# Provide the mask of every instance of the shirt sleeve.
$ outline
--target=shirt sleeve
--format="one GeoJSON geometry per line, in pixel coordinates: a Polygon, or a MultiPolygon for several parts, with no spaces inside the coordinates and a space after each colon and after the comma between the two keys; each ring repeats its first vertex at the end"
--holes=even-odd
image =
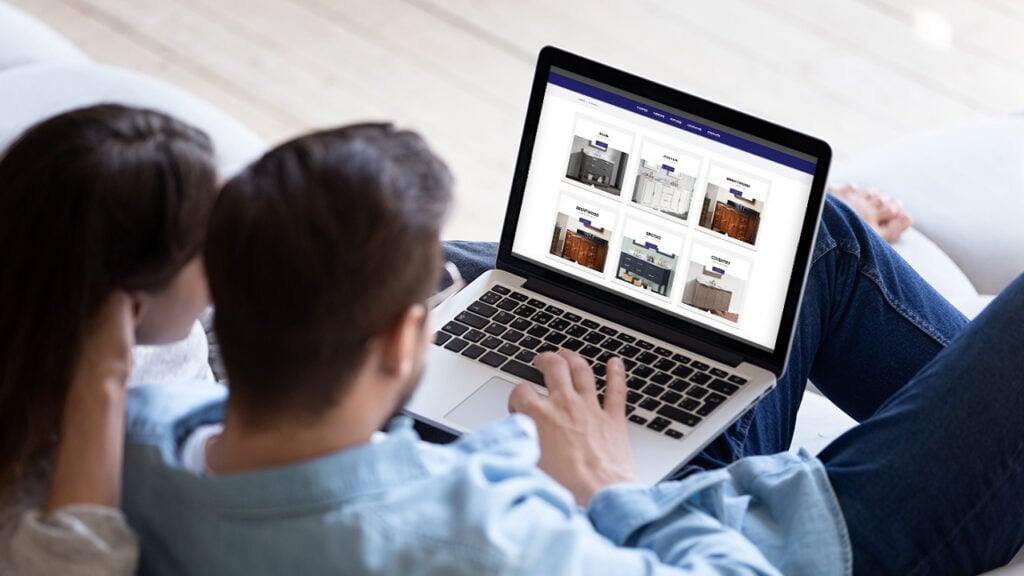
{"type": "Polygon", "coordinates": [[[30,576],[60,574],[68,576],[117,576],[134,574],[138,560],[139,550],[137,538],[118,509],[93,505],[71,505],[48,514],[38,510],[28,510],[22,516],[11,542],[11,559],[17,576],[30,576]]]}

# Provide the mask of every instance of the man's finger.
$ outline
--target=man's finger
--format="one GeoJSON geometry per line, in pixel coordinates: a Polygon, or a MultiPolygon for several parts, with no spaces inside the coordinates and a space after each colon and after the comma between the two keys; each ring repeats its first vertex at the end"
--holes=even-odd
{"type": "Polygon", "coordinates": [[[544,399],[540,395],[529,382],[520,382],[511,392],[508,399],[508,411],[511,413],[521,413],[533,417],[542,404],[544,399]]]}
{"type": "Polygon", "coordinates": [[[572,351],[563,349],[559,353],[566,361],[569,365],[573,387],[578,394],[592,396],[596,395],[593,371],[586,359],[572,351]]]}
{"type": "Polygon", "coordinates": [[[626,395],[625,374],[625,368],[622,360],[618,357],[612,357],[607,363],[606,386],[603,408],[609,415],[615,416],[621,418],[625,416],[625,399],[626,395]]]}
{"type": "Polygon", "coordinates": [[[556,353],[546,352],[536,356],[533,362],[535,367],[543,373],[545,385],[549,391],[549,396],[556,397],[574,392],[572,381],[572,376],[569,365],[565,358],[556,353]]]}

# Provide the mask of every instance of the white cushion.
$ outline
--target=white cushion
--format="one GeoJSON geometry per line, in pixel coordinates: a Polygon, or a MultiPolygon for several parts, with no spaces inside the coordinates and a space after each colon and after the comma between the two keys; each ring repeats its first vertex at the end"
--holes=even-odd
{"type": "Polygon", "coordinates": [[[89,60],[85,53],[51,28],[35,18],[7,4],[0,2],[0,71],[10,68],[35,63],[83,63],[89,60]]]}
{"type": "Polygon", "coordinates": [[[22,132],[41,120],[72,109],[100,103],[117,103],[151,108],[170,114],[206,131],[214,142],[218,165],[223,175],[230,175],[263,152],[265,144],[256,134],[235,119],[206,102],[172,85],[138,73],[115,67],[90,64],[44,64],[23,66],[0,73],[0,120],[0,150],[4,149],[22,132]]]}

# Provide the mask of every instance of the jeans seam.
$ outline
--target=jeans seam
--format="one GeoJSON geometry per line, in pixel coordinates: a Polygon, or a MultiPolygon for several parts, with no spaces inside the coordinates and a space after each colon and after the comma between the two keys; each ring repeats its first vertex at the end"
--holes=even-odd
{"type": "Polygon", "coordinates": [[[910,574],[921,574],[931,560],[943,549],[949,546],[951,542],[955,541],[954,535],[960,532],[965,524],[978,513],[980,509],[990,498],[991,494],[1007,483],[1016,475],[1020,473],[1024,456],[1024,443],[1018,443],[1015,451],[1008,459],[1008,465],[1005,471],[979,501],[950,532],[943,540],[940,545],[934,548],[932,552],[925,557],[911,570],[910,574]]]}

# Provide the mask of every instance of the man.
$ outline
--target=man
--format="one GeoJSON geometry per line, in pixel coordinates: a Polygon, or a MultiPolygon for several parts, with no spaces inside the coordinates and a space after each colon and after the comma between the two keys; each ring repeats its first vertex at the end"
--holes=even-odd
{"type": "Polygon", "coordinates": [[[1024,418],[1024,372],[1013,354],[1024,333],[1024,280],[1018,280],[970,327],[847,209],[831,201],[826,208],[790,366],[778,389],[691,463],[679,480],[648,488],[635,482],[625,431],[622,362],[609,361],[607,398],[601,407],[587,363],[568,351],[537,356],[550,396],[522,383],[508,399],[515,416],[444,447],[420,443],[406,418],[397,418],[384,439],[374,437],[413,393],[430,339],[427,305],[441,266],[438,236],[450,198],[449,172],[416,135],[380,125],[361,125],[304,136],[276,148],[226,185],[214,210],[204,253],[230,392],[195,386],[136,388],[130,401],[124,503],[142,542],[141,572],[159,574],[413,574],[843,574],[975,572],[1008,561],[1024,541],[1024,418]],[[862,423],[815,458],[785,453],[807,375],[862,423]]]}

